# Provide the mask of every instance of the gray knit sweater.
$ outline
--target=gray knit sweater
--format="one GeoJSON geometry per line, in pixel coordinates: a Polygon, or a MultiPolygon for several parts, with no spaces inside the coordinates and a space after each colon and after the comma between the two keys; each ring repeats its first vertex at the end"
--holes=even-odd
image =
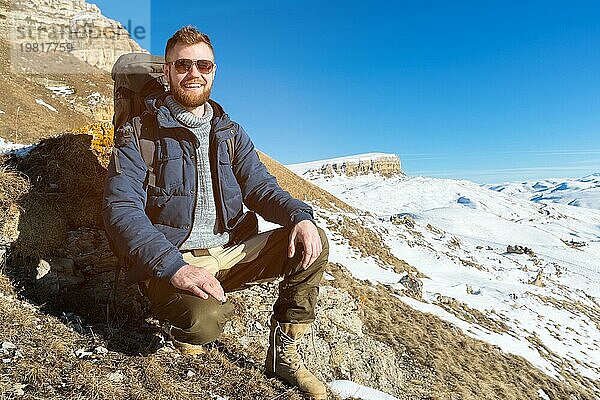
{"type": "Polygon", "coordinates": [[[180,250],[203,249],[224,245],[230,240],[227,232],[220,234],[215,234],[216,214],[216,209],[212,187],[212,181],[208,154],[209,144],[210,123],[213,116],[213,110],[209,103],[205,103],[205,112],[202,117],[198,117],[186,110],[169,95],[165,102],[175,119],[194,133],[201,143],[197,150],[198,192],[193,224],[191,233],[187,240],[181,245],[180,250]]]}

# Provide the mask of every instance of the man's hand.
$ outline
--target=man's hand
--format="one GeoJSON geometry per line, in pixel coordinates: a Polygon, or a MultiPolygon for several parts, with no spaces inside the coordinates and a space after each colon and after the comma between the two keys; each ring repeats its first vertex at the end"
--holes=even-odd
{"type": "Polygon", "coordinates": [[[225,303],[226,300],[223,289],[219,281],[204,268],[188,264],[178,270],[170,280],[172,285],[179,289],[189,291],[199,297],[204,299],[208,299],[208,295],[212,295],[216,299],[225,303]]]}
{"type": "Polygon", "coordinates": [[[302,269],[307,269],[316,259],[320,254],[322,250],[322,243],[316,227],[310,220],[302,220],[293,227],[289,237],[288,253],[288,257],[291,258],[294,256],[296,248],[296,243],[301,243],[303,246],[303,257],[301,263],[302,269]]]}

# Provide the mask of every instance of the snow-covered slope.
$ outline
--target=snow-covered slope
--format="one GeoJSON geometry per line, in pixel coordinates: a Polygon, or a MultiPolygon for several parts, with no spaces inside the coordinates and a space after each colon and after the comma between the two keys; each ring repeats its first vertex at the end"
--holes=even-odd
{"type": "MultiPolygon", "coordinates": [[[[319,162],[293,165],[290,169],[355,207],[371,213],[360,222],[383,234],[394,255],[415,267],[428,277],[423,279],[423,302],[402,296],[404,301],[416,309],[434,313],[460,327],[466,334],[497,345],[506,352],[523,356],[547,374],[556,377],[569,372],[593,380],[600,378],[600,210],[542,201],[532,201],[513,190],[490,190],[472,182],[420,177],[407,178],[399,176],[387,178],[374,174],[352,177],[342,176],[326,177],[304,173],[319,162]],[[520,250],[508,252],[508,247],[522,246],[520,250]]],[[[332,260],[346,265],[357,278],[379,281],[400,289],[399,275],[353,253],[331,232],[332,260]]],[[[600,204],[600,195],[597,191],[588,190],[587,204],[600,204]]],[[[579,180],[581,189],[587,181],[579,180]]]]}
{"type": "Polygon", "coordinates": [[[505,183],[497,185],[485,185],[490,189],[533,201],[543,203],[557,203],[596,209],[600,209],[600,172],[577,179],[549,179],[537,181],[532,181],[505,183]]]}

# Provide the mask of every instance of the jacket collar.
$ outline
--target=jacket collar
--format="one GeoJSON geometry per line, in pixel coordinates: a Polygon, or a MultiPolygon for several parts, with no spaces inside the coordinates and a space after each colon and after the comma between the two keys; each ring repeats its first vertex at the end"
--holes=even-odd
{"type": "MultiPolygon", "coordinates": [[[[174,118],[168,108],[164,103],[164,98],[171,93],[166,93],[165,95],[158,97],[148,98],[145,100],[147,109],[156,114],[159,128],[187,128],[174,118]]],[[[207,100],[211,105],[213,109],[213,117],[211,121],[212,131],[215,132],[219,139],[227,139],[234,133],[229,131],[231,130],[226,128],[232,123],[227,113],[225,113],[223,107],[219,104],[211,99],[207,100]]]]}

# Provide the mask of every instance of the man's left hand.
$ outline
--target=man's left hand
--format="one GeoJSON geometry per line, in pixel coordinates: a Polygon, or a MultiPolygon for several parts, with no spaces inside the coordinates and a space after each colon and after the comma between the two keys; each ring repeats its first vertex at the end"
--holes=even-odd
{"type": "Polygon", "coordinates": [[[322,243],[317,229],[313,222],[308,220],[304,220],[299,222],[293,227],[289,237],[288,253],[288,257],[292,258],[295,253],[297,243],[301,243],[303,247],[303,257],[301,261],[301,265],[303,269],[307,269],[316,259],[320,254],[322,250],[322,243]]]}

